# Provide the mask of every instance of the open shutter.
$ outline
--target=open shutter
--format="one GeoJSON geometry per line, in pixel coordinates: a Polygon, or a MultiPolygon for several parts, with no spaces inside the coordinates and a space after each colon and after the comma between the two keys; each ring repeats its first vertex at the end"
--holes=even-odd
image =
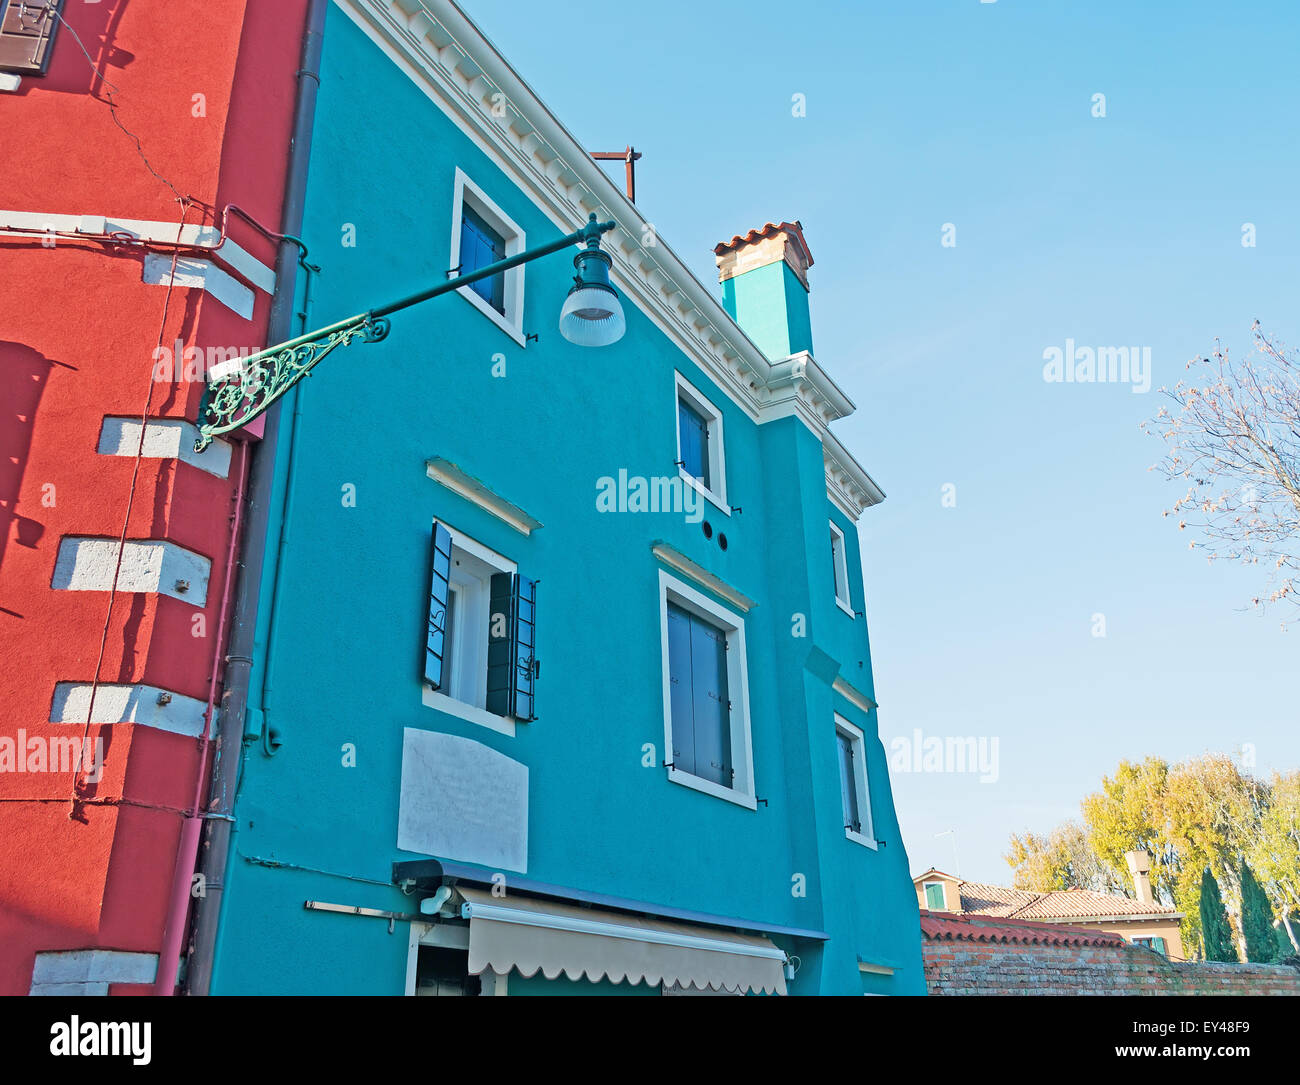
{"type": "Polygon", "coordinates": [[[52,54],[53,40],[59,24],[56,14],[63,6],[63,0],[57,0],[51,13],[46,3],[23,3],[19,0],[0,1],[0,70],[31,75],[43,75],[48,68],[52,54]]]}
{"type": "Polygon", "coordinates": [[[429,595],[424,680],[435,690],[444,690],[444,676],[449,622],[451,553],[452,545],[450,532],[444,525],[434,522],[432,535],[431,576],[429,595]]]}
{"type": "Polygon", "coordinates": [[[514,717],[521,721],[529,721],[535,718],[535,683],[540,669],[536,657],[536,581],[516,575],[515,580],[514,705],[514,717]]]}
{"type": "Polygon", "coordinates": [[[486,709],[491,713],[527,722],[535,719],[535,683],[538,669],[535,652],[536,582],[518,574],[500,573],[492,576],[490,588],[489,641],[486,709]]]}
{"type": "Polygon", "coordinates": [[[861,822],[858,802],[857,771],[852,740],[842,732],[837,731],[837,736],[845,828],[855,832],[861,832],[861,822]]]}

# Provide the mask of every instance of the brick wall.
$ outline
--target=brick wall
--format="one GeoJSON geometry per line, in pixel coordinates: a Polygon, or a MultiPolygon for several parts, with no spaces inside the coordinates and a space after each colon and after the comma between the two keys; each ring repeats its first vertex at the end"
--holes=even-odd
{"type": "Polygon", "coordinates": [[[1172,962],[1152,950],[1128,945],[1064,945],[924,939],[922,952],[929,995],[1080,995],[1205,994],[1300,995],[1300,968],[1282,964],[1226,964],[1207,962],[1172,962]]]}

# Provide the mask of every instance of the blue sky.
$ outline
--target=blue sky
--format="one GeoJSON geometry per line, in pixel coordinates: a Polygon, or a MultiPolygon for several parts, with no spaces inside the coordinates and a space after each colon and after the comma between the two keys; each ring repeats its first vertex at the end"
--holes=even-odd
{"type": "Polygon", "coordinates": [[[557,17],[555,5],[508,0],[464,0],[469,14],[588,149],[640,148],[637,204],[704,283],[716,282],[712,244],[769,220],[801,219],[816,262],[811,274],[815,354],[859,408],[835,430],[889,496],[860,521],[882,736],[997,737],[998,782],[958,773],[894,773],[895,795],[912,870],[957,865],[966,879],[1010,882],[1002,854],[1012,830],[1052,828],[1122,759],[1157,754],[1172,760],[1253,743],[1259,772],[1300,766],[1300,712],[1292,691],[1300,634],[1244,608],[1259,583],[1256,572],[1207,563],[1161,512],[1178,494],[1150,470],[1162,447],[1138,428],[1193,355],[1212,352],[1215,336],[1244,354],[1254,318],[1287,343],[1298,343],[1300,150],[1294,137],[1298,83],[1293,52],[1300,12],[1291,2],[1149,4],[954,0],[779,4],[765,0],[593,6],[557,17]],[[1123,384],[1045,383],[1043,351],[1076,345],[1150,347],[1154,380],[1148,395],[1123,384]],[[1241,246],[1243,223],[1255,224],[1257,246],[1241,246]],[[604,44],[593,58],[580,47],[594,33],[604,44]],[[793,94],[806,96],[806,117],[792,117],[793,94]],[[945,222],[956,226],[956,246],[940,244],[945,222]],[[1091,116],[1096,93],[1106,95],[1106,117],[1091,116]],[[1106,637],[1092,636],[1095,613],[1105,615],[1106,637]],[[956,507],[942,505],[944,484],[955,486],[956,507]]]}

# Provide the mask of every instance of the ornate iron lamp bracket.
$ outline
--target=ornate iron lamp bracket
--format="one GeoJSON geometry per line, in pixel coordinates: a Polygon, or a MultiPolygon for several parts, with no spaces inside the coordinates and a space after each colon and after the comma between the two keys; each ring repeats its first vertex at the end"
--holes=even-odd
{"type": "Polygon", "coordinates": [[[366,313],[239,360],[233,372],[214,381],[209,388],[198,436],[194,446],[196,452],[203,452],[216,437],[243,427],[262,414],[310,372],[316,365],[337,348],[359,341],[371,343],[382,341],[390,331],[389,319],[366,313]]]}

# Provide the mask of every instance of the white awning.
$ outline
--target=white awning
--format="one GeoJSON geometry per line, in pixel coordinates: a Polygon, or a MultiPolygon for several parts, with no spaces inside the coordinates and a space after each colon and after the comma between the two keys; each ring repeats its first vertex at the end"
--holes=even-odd
{"type": "Polygon", "coordinates": [[[469,972],[477,975],[489,968],[502,976],[514,969],[527,978],[540,971],[549,980],[563,974],[572,980],[580,980],[679,985],[683,988],[785,994],[784,952],[764,937],[520,896],[495,897],[485,891],[465,886],[455,887],[464,901],[462,914],[469,919],[469,972]]]}

